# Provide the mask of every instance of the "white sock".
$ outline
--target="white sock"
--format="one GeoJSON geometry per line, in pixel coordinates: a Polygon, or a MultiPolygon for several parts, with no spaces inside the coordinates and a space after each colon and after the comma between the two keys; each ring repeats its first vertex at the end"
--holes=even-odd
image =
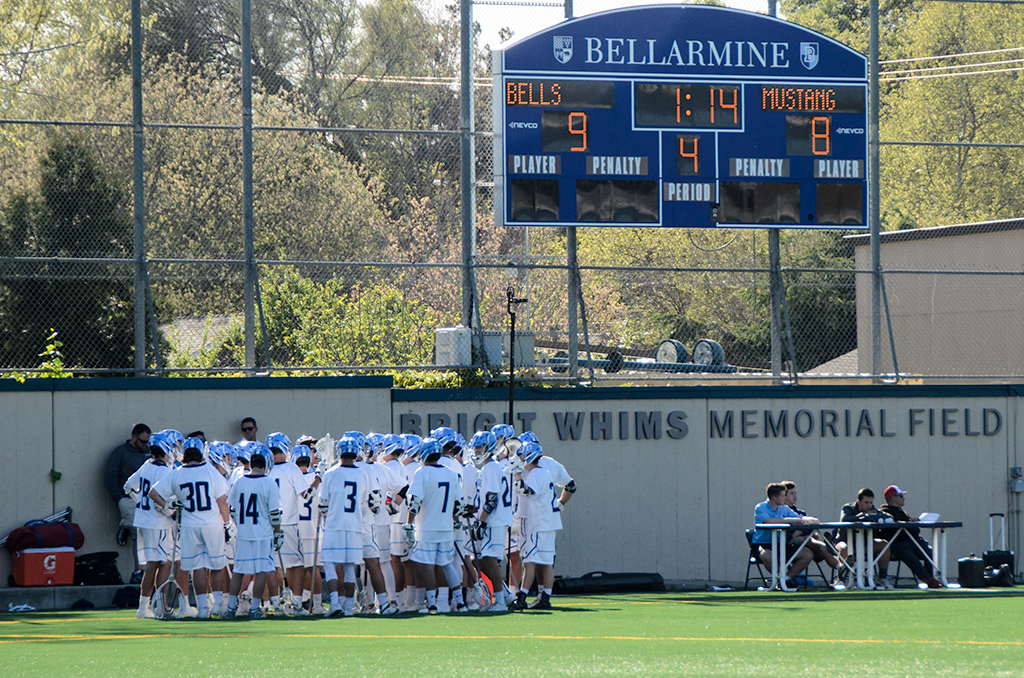
{"type": "Polygon", "coordinates": [[[426,595],[426,588],[414,588],[414,593],[412,603],[413,606],[418,607],[421,605],[426,595]]]}
{"type": "Polygon", "coordinates": [[[343,603],[343,609],[346,614],[352,612],[354,603],[354,597],[345,597],[343,603]]]}
{"type": "Polygon", "coordinates": [[[218,590],[213,592],[213,603],[214,607],[218,607],[222,604],[223,600],[223,592],[218,590]]]}
{"type": "Polygon", "coordinates": [[[339,599],[339,595],[337,591],[333,592],[330,592],[329,597],[330,595],[330,608],[333,610],[338,608],[340,604],[339,599]]]}
{"type": "Polygon", "coordinates": [[[396,585],[394,572],[390,560],[382,560],[380,564],[381,569],[385,584],[385,588],[388,600],[396,600],[396,585]]]}
{"type": "Polygon", "coordinates": [[[543,591],[544,594],[549,597],[552,595],[552,589],[548,588],[544,588],[543,591]]]}
{"type": "Polygon", "coordinates": [[[229,594],[228,599],[228,609],[235,610],[238,606],[238,596],[232,595],[229,594]]]}
{"type": "Polygon", "coordinates": [[[307,589],[304,589],[302,593],[301,601],[304,603],[310,600],[311,596],[311,590],[307,589]]]}
{"type": "Polygon", "coordinates": [[[322,593],[317,594],[312,594],[313,606],[322,606],[322,593]]]}
{"type": "Polygon", "coordinates": [[[270,603],[275,609],[279,608],[280,604],[280,596],[274,595],[270,597],[270,603]]]}
{"type": "Polygon", "coordinates": [[[439,587],[437,590],[437,600],[443,605],[447,605],[449,602],[450,592],[449,587],[439,587]]]}
{"type": "Polygon", "coordinates": [[[495,605],[501,606],[506,604],[505,601],[505,594],[503,590],[500,589],[494,592],[494,601],[495,605]]]}
{"type": "Polygon", "coordinates": [[[379,607],[382,611],[388,602],[387,596],[386,592],[376,593],[376,598],[379,607]]]}
{"type": "Polygon", "coordinates": [[[139,603],[139,611],[145,611],[149,607],[150,603],[150,596],[140,596],[139,603]]]}
{"type": "Polygon", "coordinates": [[[464,601],[463,592],[461,588],[455,588],[452,593],[455,602],[457,606],[460,605],[464,605],[464,601]]]}
{"type": "Polygon", "coordinates": [[[426,598],[428,607],[436,607],[437,599],[437,590],[426,590],[426,598]]]}
{"type": "Polygon", "coordinates": [[[202,613],[208,610],[208,600],[206,594],[198,594],[197,597],[197,607],[199,612],[202,613]]]}

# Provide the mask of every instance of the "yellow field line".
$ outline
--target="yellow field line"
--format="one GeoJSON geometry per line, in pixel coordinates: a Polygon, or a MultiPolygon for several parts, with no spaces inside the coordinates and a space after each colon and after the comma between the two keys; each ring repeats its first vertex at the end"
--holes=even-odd
{"type": "MultiPolygon", "coordinates": [[[[277,637],[304,639],[418,639],[447,640],[462,639],[485,640],[618,640],[623,641],[724,642],[795,643],[885,644],[933,645],[1022,646],[1024,641],[919,640],[897,639],[818,639],[796,638],[726,637],[699,637],[585,636],[525,635],[489,635],[393,634],[389,635],[375,634],[273,634],[277,637]]],[[[265,637],[257,634],[190,634],[186,636],[178,636],[171,634],[136,634],[91,636],[83,635],[11,635],[0,637],[0,644],[14,644],[18,643],[89,640],[123,640],[153,638],[257,638],[265,637]]]]}

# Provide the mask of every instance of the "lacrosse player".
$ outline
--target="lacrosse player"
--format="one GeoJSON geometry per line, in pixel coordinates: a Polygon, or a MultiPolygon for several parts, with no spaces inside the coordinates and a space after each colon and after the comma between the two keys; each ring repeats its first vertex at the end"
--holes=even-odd
{"type": "Polygon", "coordinates": [[[520,506],[523,520],[521,548],[525,570],[523,584],[516,596],[515,608],[526,609],[526,593],[537,578],[542,590],[535,601],[529,605],[529,609],[551,609],[550,599],[554,580],[555,532],[561,529],[559,494],[550,473],[538,464],[544,452],[538,442],[528,442],[521,447],[518,456],[513,458],[511,466],[517,493],[521,496],[520,506]]]}
{"type": "Polygon", "coordinates": [[[272,574],[268,579],[271,595],[271,601],[275,615],[289,614],[293,613],[300,614],[301,606],[296,605],[287,595],[283,601],[278,593],[283,588],[287,594],[293,586],[301,592],[304,576],[304,564],[299,533],[299,507],[308,485],[298,467],[287,460],[291,445],[289,437],[280,431],[268,435],[264,442],[273,455],[273,463],[267,475],[276,482],[279,486],[282,517],[281,529],[284,534],[284,546],[278,551],[279,563],[284,572],[272,574]],[[284,577],[283,583],[280,577],[284,577]]]}
{"type": "Polygon", "coordinates": [[[154,614],[150,608],[150,599],[155,588],[165,580],[169,571],[173,539],[174,521],[157,507],[149,498],[149,490],[171,471],[169,463],[173,456],[172,444],[165,436],[155,434],[150,437],[148,442],[151,458],[129,477],[122,487],[125,493],[136,500],[134,523],[137,533],[137,556],[139,564],[144,566],[139,607],[136,616],[140,618],[155,618],[154,614]]]}
{"type": "MultiPolygon", "coordinates": [[[[383,466],[373,462],[373,450],[371,439],[355,431],[344,434],[358,441],[362,435],[356,466],[364,471],[369,481],[369,491],[368,502],[362,506],[363,518],[363,566],[368,576],[369,590],[364,587],[361,592],[365,597],[359,601],[360,611],[366,613],[373,612],[375,594],[382,614],[394,614],[398,610],[389,606],[386,586],[381,567],[381,548],[377,541],[377,529],[376,525],[383,501],[383,487],[395,483],[386,479],[387,471],[383,466]]],[[[390,549],[390,540],[388,540],[388,552],[390,549]]]]}
{"type": "Polygon", "coordinates": [[[453,592],[457,612],[467,612],[461,588],[462,578],[461,568],[455,565],[455,551],[454,516],[463,514],[461,481],[457,473],[441,464],[442,449],[439,440],[428,438],[419,445],[423,465],[415,472],[409,491],[409,514],[403,535],[406,543],[411,548],[410,558],[416,565],[418,582],[425,591],[428,608],[419,611],[434,615],[439,612],[437,582],[434,566],[443,568],[447,583],[453,592]]]}
{"type": "Polygon", "coordinates": [[[409,558],[409,548],[405,541],[403,527],[408,521],[408,488],[411,484],[413,476],[418,467],[418,454],[422,438],[414,434],[401,435],[403,451],[399,459],[401,477],[406,486],[403,496],[404,500],[399,505],[391,526],[391,554],[396,557],[392,559],[396,574],[396,587],[402,591],[399,608],[402,613],[420,609],[421,601],[416,598],[416,572],[409,558]]]}
{"type": "Polygon", "coordinates": [[[496,438],[492,432],[478,431],[469,442],[473,450],[473,460],[479,469],[474,502],[479,508],[479,516],[472,529],[471,537],[477,544],[481,570],[491,581],[494,588],[494,604],[503,610],[507,604],[505,593],[499,564],[504,548],[507,529],[512,524],[512,491],[509,477],[495,457],[497,446],[496,438]]]}
{"type": "Polygon", "coordinates": [[[297,612],[300,616],[304,615],[306,604],[313,596],[317,599],[312,606],[318,606],[321,600],[321,580],[317,573],[313,572],[315,556],[316,526],[313,506],[316,499],[320,481],[313,467],[316,462],[316,453],[309,443],[315,444],[315,439],[307,435],[301,437],[291,451],[290,460],[298,467],[307,486],[302,495],[298,519],[299,536],[303,558],[302,593],[302,612],[297,612]]]}
{"type": "MultiPolygon", "coordinates": [[[[280,492],[275,482],[265,474],[267,462],[262,454],[256,453],[250,459],[251,471],[236,482],[231,489],[229,503],[231,514],[238,528],[235,550],[235,566],[231,578],[226,612],[222,616],[229,619],[236,616],[243,577],[247,575],[254,575],[255,590],[264,590],[268,574],[275,572],[274,552],[282,547],[284,538],[281,528],[280,492]]],[[[266,619],[265,613],[258,606],[249,610],[248,619],[266,619]]]]}
{"type": "Polygon", "coordinates": [[[362,506],[369,504],[370,482],[364,470],[354,465],[360,450],[360,444],[355,438],[343,437],[337,443],[337,452],[342,463],[331,468],[324,474],[320,488],[318,509],[323,517],[323,532],[320,559],[323,563],[330,597],[330,608],[324,616],[352,616],[355,590],[355,565],[362,562],[364,525],[362,506]],[[342,577],[342,592],[344,600],[340,601],[338,577],[340,573],[342,577]]]}
{"type": "Polygon", "coordinates": [[[188,439],[183,446],[183,466],[168,473],[149,492],[150,499],[162,509],[173,499],[177,509],[183,511],[179,538],[182,570],[192,573],[199,618],[209,618],[211,613],[207,598],[212,583],[214,589],[220,590],[222,576],[226,574],[225,541],[233,540],[236,527],[230,517],[227,499],[228,486],[223,476],[206,462],[202,442],[197,439],[188,439]]]}

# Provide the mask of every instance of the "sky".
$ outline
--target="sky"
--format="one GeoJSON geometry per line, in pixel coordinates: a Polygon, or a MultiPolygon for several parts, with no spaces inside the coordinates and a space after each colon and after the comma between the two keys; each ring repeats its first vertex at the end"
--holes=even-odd
{"type": "MultiPolygon", "coordinates": [[[[503,4],[473,4],[473,18],[482,26],[481,44],[488,44],[493,48],[499,45],[498,32],[503,27],[511,28],[516,38],[527,36],[564,20],[564,7],[540,7],[503,4]]],[[[578,17],[615,8],[656,4],[680,4],[676,2],[660,2],[656,0],[573,0],[574,15],[578,17]]],[[[768,6],[767,0],[725,0],[725,6],[765,13],[768,6]]],[[[451,0],[434,0],[442,5],[450,4],[451,0]]],[[[546,3],[552,0],[540,0],[546,3]]]]}

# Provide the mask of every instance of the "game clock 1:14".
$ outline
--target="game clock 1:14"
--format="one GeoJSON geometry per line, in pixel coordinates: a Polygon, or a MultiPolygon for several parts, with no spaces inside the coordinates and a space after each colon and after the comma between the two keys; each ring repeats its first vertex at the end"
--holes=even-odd
{"type": "Polygon", "coordinates": [[[632,224],[695,227],[720,225],[791,224],[796,227],[863,227],[866,160],[865,86],[827,83],[614,79],[508,79],[504,81],[506,177],[506,221],[513,223],[604,225],[632,224]]]}

